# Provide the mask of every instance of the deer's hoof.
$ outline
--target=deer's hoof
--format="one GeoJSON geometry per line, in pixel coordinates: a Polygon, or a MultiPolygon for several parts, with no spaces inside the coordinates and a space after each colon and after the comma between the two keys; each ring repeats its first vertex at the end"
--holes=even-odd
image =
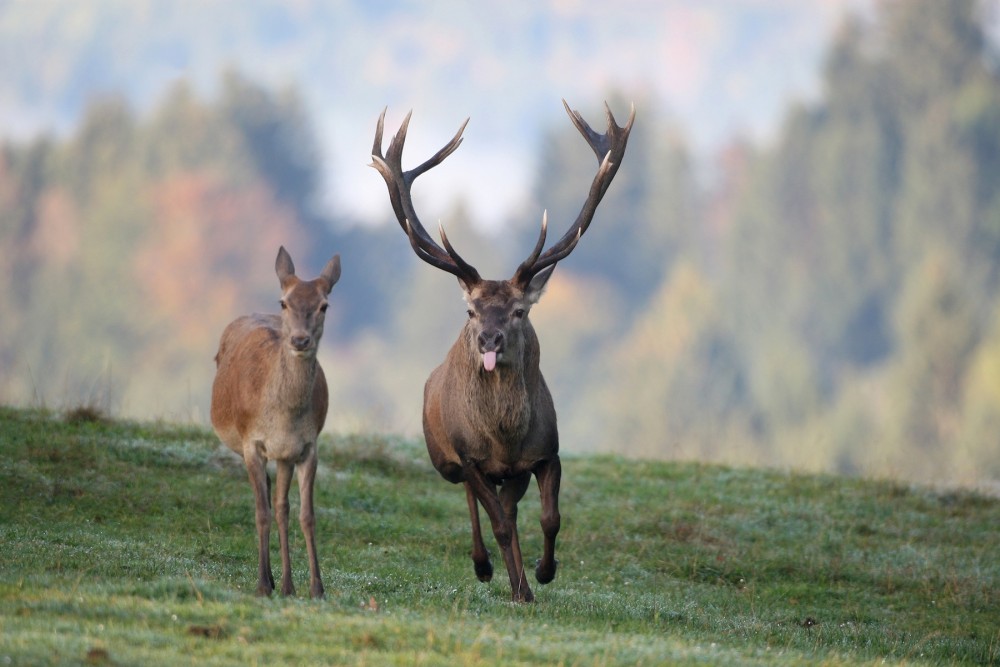
{"type": "Polygon", "coordinates": [[[549,584],[554,578],[557,570],[558,562],[557,560],[553,560],[547,568],[540,558],[536,563],[536,573],[535,571],[536,580],[541,584],[549,584]]]}
{"type": "Polygon", "coordinates": [[[324,587],[323,587],[322,583],[318,583],[311,586],[310,593],[312,599],[323,599],[325,595],[324,587]]]}

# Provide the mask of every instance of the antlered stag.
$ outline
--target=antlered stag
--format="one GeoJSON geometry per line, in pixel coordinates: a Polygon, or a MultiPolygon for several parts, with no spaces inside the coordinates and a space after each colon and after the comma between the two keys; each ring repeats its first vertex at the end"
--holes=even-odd
{"type": "Polygon", "coordinates": [[[563,101],[568,114],[601,163],[579,216],[562,238],[543,253],[548,218],[544,214],[536,247],[509,280],[486,280],[453,249],[441,227],[442,249],[420,224],[409,192],[416,177],[439,164],[459,146],[468,118],[449,143],[424,163],[406,172],[401,167],[401,157],[410,117],[409,113],[383,156],[382,145],[385,111],[379,117],[372,154],[373,164],[387,184],[391,205],[418,258],[457,277],[468,307],[468,321],[443,362],[431,374],[424,388],[423,429],[432,464],[447,481],[464,483],[473,531],[472,561],[479,580],[490,581],[493,569],[481,535],[478,504],[486,509],[510,579],[513,601],[528,602],[534,598],[525,576],[517,530],[517,505],[535,474],[541,497],[541,526],[544,537],[543,555],[536,565],[535,578],[544,585],[556,576],[555,542],[560,526],[558,495],[561,475],[556,417],[552,399],[539,368],[539,343],[528,316],[531,307],[538,301],[557,262],[568,256],[588,227],[623,158],[635,114],[634,106],[625,127],[618,126],[606,104],[608,130],[600,135],[563,101]]]}
{"type": "Polygon", "coordinates": [[[282,293],[280,315],[253,314],[236,319],[224,329],[216,357],[217,371],[212,390],[211,421],[221,441],[243,458],[254,490],[259,557],[257,595],[270,595],[274,588],[269,551],[271,516],[270,493],[272,485],[265,466],[269,460],[275,461],[277,471],[274,507],[278,525],[282,570],[282,595],[294,595],[288,544],[289,491],[293,469],[297,469],[300,497],[300,524],[305,537],[310,569],[310,595],[319,599],[324,593],[316,551],[313,488],[317,465],[317,438],[324,425],[328,407],[328,391],[324,373],[315,356],[324,328],[327,297],[341,275],[339,254],[331,258],[318,278],[307,282],[296,277],[292,259],[282,246],[274,264],[282,293]]]}

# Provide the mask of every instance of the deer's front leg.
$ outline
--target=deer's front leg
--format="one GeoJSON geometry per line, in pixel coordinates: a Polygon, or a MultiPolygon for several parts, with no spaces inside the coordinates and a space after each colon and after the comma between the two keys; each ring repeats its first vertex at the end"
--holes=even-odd
{"type": "Polygon", "coordinates": [[[292,477],[293,463],[286,461],[276,461],[277,471],[274,506],[279,532],[280,553],[282,566],[281,595],[286,596],[294,595],[295,591],[291,571],[288,530],[289,510],[289,503],[288,496],[292,477]]]}
{"type": "Polygon", "coordinates": [[[270,501],[269,497],[270,483],[266,469],[266,461],[256,445],[249,447],[245,450],[244,458],[255,499],[255,516],[259,555],[258,564],[258,583],[256,592],[257,596],[269,596],[274,588],[274,582],[270,564],[269,549],[269,535],[271,518],[270,513],[270,501]]]}
{"type": "Polygon", "coordinates": [[[305,538],[310,570],[310,594],[312,598],[317,599],[324,597],[324,588],[321,578],[315,539],[315,520],[313,500],[314,483],[317,467],[317,451],[314,443],[308,456],[298,467],[298,476],[300,495],[300,525],[305,538]]]}
{"type": "Polygon", "coordinates": [[[561,464],[557,455],[551,459],[540,463],[534,471],[539,487],[541,503],[541,516],[540,521],[544,539],[543,557],[536,564],[536,579],[542,584],[546,584],[552,581],[555,576],[558,562],[555,558],[555,541],[560,528],[561,520],[558,505],[558,498],[561,476],[561,464]]]}
{"type": "Polygon", "coordinates": [[[494,484],[487,479],[474,463],[463,461],[463,470],[466,482],[470,485],[476,498],[482,505],[490,518],[495,538],[500,549],[510,579],[513,602],[530,602],[534,600],[533,594],[523,577],[523,573],[518,571],[512,545],[516,530],[509,518],[505,514],[494,484]]]}

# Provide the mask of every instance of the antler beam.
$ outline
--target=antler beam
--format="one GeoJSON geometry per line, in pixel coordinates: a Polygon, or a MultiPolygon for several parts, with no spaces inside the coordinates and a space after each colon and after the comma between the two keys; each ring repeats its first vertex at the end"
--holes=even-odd
{"type": "Polygon", "coordinates": [[[535,275],[569,255],[589,226],[600,202],[616,174],[624,154],[635,116],[634,104],[624,127],[618,125],[609,106],[605,103],[608,130],[603,134],[599,134],[591,128],[578,111],[571,110],[564,99],[564,106],[574,125],[583,136],[599,160],[600,166],[591,186],[589,194],[576,220],[567,232],[548,250],[540,254],[545,239],[547,222],[544,216],[539,240],[533,252],[516,270],[513,281],[526,286],[535,275]]]}
{"type": "Polygon", "coordinates": [[[464,121],[452,139],[428,160],[408,171],[402,170],[401,159],[412,111],[408,113],[383,156],[382,146],[386,109],[384,109],[378,120],[372,151],[372,166],[382,175],[387,185],[391,204],[399,224],[406,233],[415,252],[419,258],[435,267],[453,274],[469,286],[479,283],[481,279],[475,268],[463,260],[447,241],[442,228],[441,234],[446,250],[435,242],[422,225],[413,206],[411,188],[414,180],[420,175],[441,163],[462,143],[462,135],[469,119],[464,121]]]}

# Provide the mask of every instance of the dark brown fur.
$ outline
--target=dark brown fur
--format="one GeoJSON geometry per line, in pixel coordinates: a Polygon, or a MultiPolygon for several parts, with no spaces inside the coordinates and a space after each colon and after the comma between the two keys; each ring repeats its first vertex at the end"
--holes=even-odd
{"type": "Polygon", "coordinates": [[[601,164],[580,215],[563,237],[543,253],[548,219],[544,216],[537,246],[508,281],[485,280],[453,249],[441,228],[442,249],[419,223],[409,191],[414,178],[440,163],[460,145],[465,123],[446,146],[420,166],[404,173],[400,161],[409,121],[409,114],[383,156],[381,147],[385,111],[379,119],[372,154],[373,164],[388,185],[390,203],[416,254],[424,261],[459,278],[471,316],[441,365],[432,372],[424,387],[423,431],[432,464],[447,481],[465,484],[473,537],[472,557],[477,577],[488,582],[494,570],[481,535],[479,504],[486,510],[510,580],[513,601],[530,602],[534,597],[525,576],[517,529],[517,506],[534,474],[539,485],[544,552],[535,569],[536,580],[545,585],[556,576],[555,543],[560,526],[558,499],[561,471],[556,415],[551,396],[539,369],[539,342],[527,314],[538,300],[557,262],[569,255],[590,223],[596,208],[620,165],[634,117],[634,109],[625,127],[618,127],[608,108],[608,132],[600,136],[578,114],[565,107],[571,119],[590,145],[601,164]]]}
{"type": "Polygon", "coordinates": [[[538,480],[543,510],[541,523],[545,540],[543,556],[536,566],[536,579],[547,584],[556,574],[555,541],[560,525],[558,502],[560,471],[555,407],[539,367],[539,342],[528,317],[530,297],[507,281],[485,281],[483,288],[470,295],[470,309],[474,312],[443,362],[433,371],[425,384],[423,422],[425,439],[432,463],[447,481],[465,484],[473,530],[473,561],[478,578],[488,582],[493,570],[479,527],[478,503],[484,504],[511,581],[513,600],[530,601],[534,598],[525,576],[517,532],[517,504],[525,492],[532,473],[538,480]],[[477,337],[484,331],[504,331],[503,357],[492,372],[484,371],[477,337]],[[525,311],[521,318],[512,318],[510,314],[519,308],[525,311]]]}

